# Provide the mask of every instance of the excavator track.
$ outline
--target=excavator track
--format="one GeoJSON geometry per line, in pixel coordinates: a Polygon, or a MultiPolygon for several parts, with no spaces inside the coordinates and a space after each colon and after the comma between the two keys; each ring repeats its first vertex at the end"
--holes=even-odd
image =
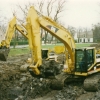
{"type": "Polygon", "coordinates": [[[98,73],[93,75],[92,75],[88,77],[84,80],[84,89],[87,91],[96,91],[100,89],[100,73],[98,73]]]}
{"type": "Polygon", "coordinates": [[[59,90],[64,89],[62,88],[68,84],[78,82],[80,83],[81,81],[83,83],[85,77],[81,77],[69,74],[63,73],[60,74],[55,76],[55,80],[54,78],[51,82],[51,88],[55,90],[59,90]]]}

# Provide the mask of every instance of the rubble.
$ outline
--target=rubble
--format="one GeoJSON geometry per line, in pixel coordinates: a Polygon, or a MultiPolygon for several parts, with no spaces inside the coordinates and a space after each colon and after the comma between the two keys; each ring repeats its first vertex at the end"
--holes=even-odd
{"type": "Polygon", "coordinates": [[[28,57],[28,55],[20,55],[22,56],[12,57],[8,58],[7,62],[0,61],[0,100],[99,100],[100,98],[99,93],[100,95],[100,91],[99,90],[96,92],[88,92],[83,89],[83,83],[79,82],[81,83],[75,82],[74,84],[73,82],[68,84],[61,90],[53,90],[51,89],[48,81],[49,81],[48,79],[40,78],[41,79],[33,77],[32,77],[29,72],[25,71],[20,71],[20,66],[24,64],[25,64],[26,61],[28,57]]]}

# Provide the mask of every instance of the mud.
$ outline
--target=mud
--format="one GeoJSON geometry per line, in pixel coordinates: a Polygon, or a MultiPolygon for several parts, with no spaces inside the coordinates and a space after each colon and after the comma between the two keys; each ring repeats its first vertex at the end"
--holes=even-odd
{"type": "Polygon", "coordinates": [[[0,100],[100,100],[100,93],[99,89],[97,92],[88,92],[83,89],[83,83],[76,83],[78,82],[68,84],[64,86],[65,87],[61,90],[53,90],[51,89],[48,81],[50,80],[46,79],[40,78],[42,79],[32,77],[28,71],[23,72],[21,71],[20,70],[20,66],[25,64],[26,61],[29,56],[30,55],[22,55],[20,56],[12,57],[8,57],[8,60],[6,62],[0,61],[0,100]]]}

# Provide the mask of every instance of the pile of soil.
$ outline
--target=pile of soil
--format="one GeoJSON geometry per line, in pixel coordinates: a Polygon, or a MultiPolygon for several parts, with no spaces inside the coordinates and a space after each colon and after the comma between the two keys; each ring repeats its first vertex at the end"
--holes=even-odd
{"type": "Polygon", "coordinates": [[[23,73],[20,69],[21,65],[24,65],[27,59],[28,57],[29,59],[29,55],[20,55],[22,56],[10,57],[8,58],[7,62],[0,61],[0,100],[100,100],[100,96],[99,95],[100,91],[99,90],[96,92],[88,92],[83,89],[83,83],[72,83],[68,84],[61,90],[52,90],[49,85],[48,83],[48,79],[38,78],[32,77],[28,71],[24,72],[23,73]]]}
{"type": "Polygon", "coordinates": [[[36,98],[37,96],[39,97],[43,96],[51,90],[47,84],[46,86],[46,80],[42,79],[40,79],[32,77],[28,71],[24,72],[23,73],[20,69],[21,65],[24,65],[26,61],[28,56],[22,55],[23,56],[13,57],[9,58],[7,61],[7,62],[0,61],[0,100],[20,100],[15,98],[22,98],[22,100],[30,100],[30,98],[36,98]]]}

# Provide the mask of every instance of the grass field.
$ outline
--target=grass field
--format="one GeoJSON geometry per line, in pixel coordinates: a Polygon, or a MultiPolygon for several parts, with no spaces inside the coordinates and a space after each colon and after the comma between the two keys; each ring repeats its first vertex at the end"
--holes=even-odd
{"type": "MultiPolygon", "coordinates": [[[[14,48],[16,49],[11,48],[10,51],[9,56],[13,56],[26,54],[30,53],[30,49],[28,47],[26,48],[14,48]]],[[[84,47],[88,47],[92,44],[88,43],[78,43],[80,44],[76,44],[76,48],[84,47]]],[[[64,45],[62,44],[54,44],[52,45],[42,45],[43,50],[44,49],[46,48],[50,49],[54,47],[55,46],[60,45],[64,45]]]]}
{"type": "Polygon", "coordinates": [[[29,48],[14,48],[16,49],[11,48],[9,54],[9,56],[13,56],[26,54],[30,53],[30,52],[29,48]]]}
{"type": "Polygon", "coordinates": [[[92,44],[90,43],[77,43],[76,46],[76,48],[87,47],[88,47],[92,44]]]}
{"type": "MultiPolygon", "coordinates": [[[[87,47],[88,47],[92,44],[90,43],[76,43],[76,48],[87,47]]],[[[60,45],[64,45],[62,44],[55,44],[57,45],[53,44],[55,45],[42,45],[42,48],[53,48],[55,46],[60,45]]]]}

